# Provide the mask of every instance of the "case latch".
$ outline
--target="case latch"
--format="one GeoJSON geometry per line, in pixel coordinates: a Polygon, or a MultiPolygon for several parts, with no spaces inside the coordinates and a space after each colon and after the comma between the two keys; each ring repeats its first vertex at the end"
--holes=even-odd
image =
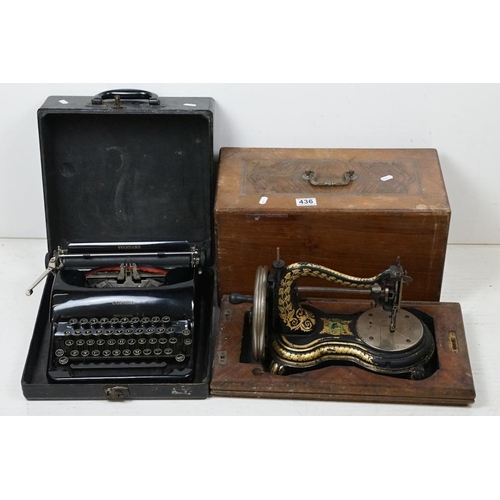
{"type": "Polygon", "coordinates": [[[117,401],[127,399],[131,396],[130,395],[129,388],[125,386],[114,386],[116,387],[105,388],[104,392],[106,396],[109,400],[117,401]]]}

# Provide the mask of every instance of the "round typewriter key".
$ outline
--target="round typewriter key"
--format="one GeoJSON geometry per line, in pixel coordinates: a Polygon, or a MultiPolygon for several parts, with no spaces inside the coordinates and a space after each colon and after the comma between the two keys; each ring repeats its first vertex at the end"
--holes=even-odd
{"type": "Polygon", "coordinates": [[[150,345],[152,345],[156,344],[158,340],[155,338],[151,338],[149,341],[150,345]]]}
{"type": "Polygon", "coordinates": [[[133,334],[134,330],[130,328],[129,328],[125,330],[125,335],[129,335],[133,334]]]}
{"type": "Polygon", "coordinates": [[[59,359],[59,363],[62,365],[64,365],[68,363],[69,361],[70,360],[66,357],[62,357],[60,358],[59,359]]]}
{"type": "Polygon", "coordinates": [[[139,344],[142,345],[146,344],[147,340],[144,338],[140,338],[138,341],[139,344]]]}
{"type": "Polygon", "coordinates": [[[105,340],[101,339],[98,339],[100,340],[96,340],[98,341],[96,342],[98,346],[101,346],[105,344],[105,340]]]}
{"type": "Polygon", "coordinates": [[[112,318],[111,318],[109,322],[111,323],[109,324],[115,324],[119,323],[119,319],[115,317],[114,317],[112,318]]]}
{"type": "Polygon", "coordinates": [[[121,335],[125,332],[124,331],[123,329],[116,329],[114,335],[121,335]]]}
{"type": "Polygon", "coordinates": [[[114,330],[112,329],[106,329],[104,333],[104,335],[108,336],[113,334],[114,330]]]}
{"type": "Polygon", "coordinates": [[[164,351],[165,354],[167,355],[171,355],[173,353],[173,349],[169,348],[166,348],[164,351]]]}
{"type": "Polygon", "coordinates": [[[144,355],[148,356],[151,355],[152,352],[151,349],[146,349],[143,351],[144,355]]]}
{"type": "Polygon", "coordinates": [[[97,324],[100,321],[96,318],[91,318],[90,320],[90,324],[93,325],[97,324]]]}
{"type": "Polygon", "coordinates": [[[88,323],[88,319],[86,318],[81,318],[79,322],[81,326],[82,325],[86,325],[88,323]]]}
{"type": "Polygon", "coordinates": [[[78,330],[74,330],[74,335],[78,336],[82,334],[82,330],[76,329],[78,330]]]}
{"type": "Polygon", "coordinates": [[[67,335],[69,335],[73,332],[70,330],[65,330],[64,334],[67,335]]]}
{"type": "Polygon", "coordinates": [[[93,346],[95,344],[95,340],[91,339],[90,339],[86,341],[86,344],[89,346],[93,346]]]}
{"type": "Polygon", "coordinates": [[[166,331],[167,334],[175,333],[175,328],[173,327],[169,327],[166,331]]]}
{"type": "Polygon", "coordinates": [[[154,323],[159,323],[161,321],[160,317],[156,316],[155,316],[151,318],[151,322],[154,323]]]}
{"type": "Polygon", "coordinates": [[[92,356],[94,357],[98,357],[100,355],[100,351],[98,350],[93,350],[91,353],[92,356]]]}
{"type": "MultiPolygon", "coordinates": [[[[70,356],[73,357],[77,357],[79,355],[79,351],[77,350],[74,350],[70,351],[70,356]]],[[[82,351],[82,354],[83,356],[83,352],[87,352],[86,351],[82,351]]]]}
{"type": "Polygon", "coordinates": [[[84,350],[81,352],[81,356],[84,357],[88,357],[90,355],[90,351],[86,350],[84,350]]]}
{"type": "Polygon", "coordinates": [[[112,339],[109,339],[107,342],[109,346],[112,346],[116,344],[116,340],[112,339]]]}
{"type": "Polygon", "coordinates": [[[94,332],[96,336],[99,336],[103,334],[103,330],[101,329],[96,329],[98,330],[94,330],[96,331],[94,332]]]}
{"type": "Polygon", "coordinates": [[[86,336],[90,336],[92,334],[92,330],[88,329],[87,330],[83,330],[83,335],[86,336]]]}
{"type": "Polygon", "coordinates": [[[175,337],[171,337],[169,340],[170,343],[173,344],[177,343],[178,339],[175,337]]]}
{"type": "Polygon", "coordinates": [[[121,346],[126,344],[126,340],[124,339],[119,339],[117,342],[118,345],[122,345],[121,346]]]}
{"type": "Polygon", "coordinates": [[[146,330],[146,334],[151,334],[155,333],[156,329],[154,328],[149,328],[146,330]]]}
{"type": "Polygon", "coordinates": [[[187,338],[185,339],[184,340],[184,344],[186,345],[190,345],[192,344],[192,340],[187,338]]]}
{"type": "Polygon", "coordinates": [[[131,324],[135,324],[140,322],[140,318],[138,317],[132,317],[130,321],[131,324]]]}
{"type": "Polygon", "coordinates": [[[150,318],[148,317],[144,317],[141,319],[141,323],[146,324],[150,322],[150,318]]]}
{"type": "Polygon", "coordinates": [[[165,338],[160,338],[159,341],[160,345],[161,343],[162,345],[167,343],[169,341],[165,338]]]}
{"type": "Polygon", "coordinates": [[[134,355],[137,356],[141,355],[142,351],[139,349],[135,349],[133,352],[134,355]]]}
{"type": "Polygon", "coordinates": [[[119,356],[121,353],[122,352],[118,349],[116,349],[112,351],[113,356],[119,356]]]}
{"type": "Polygon", "coordinates": [[[71,347],[74,343],[74,341],[72,340],[66,340],[65,343],[66,346],[71,347]]]}
{"type": "Polygon", "coordinates": [[[76,341],[76,345],[79,346],[83,346],[85,343],[85,341],[81,339],[80,339],[76,341]]]}
{"type": "Polygon", "coordinates": [[[60,357],[64,355],[64,350],[62,349],[58,349],[55,351],[55,355],[58,357],[60,357]]]}
{"type": "Polygon", "coordinates": [[[156,356],[160,356],[162,353],[162,349],[156,348],[157,349],[153,349],[155,350],[153,351],[156,356]]]}
{"type": "Polygon", "coordinates": [[[103,356],[107,357],[111,355],[111,351],[109,350],[105,350],[102,352],[103,356]]]}
{"type": "Polygon", "coordinates": [[[185,355],[181,354],[179,354],[175,356],[175,360],[178,362],[183,362],[185,359],[185,355]]]}
{"type": "Polygon", "coordinates": [[[125,317],[121,318],[120,322],[123,324],[125,324],[129,323],[129,318],[125,317]]]}
{"type": "Polygon", "coordinates": [[[186,336],[190,335],[190,333],[191,333],[189,329],[184,329],[182,332],[183,335],[186,336]]]}
{"type": "Polygon", "coordinates": [[[109,319],[105,317],[102,318],[98,321],[103,325],[107,324],[108,322],[109,324],[109,319]]]}
{"type": "Polygon", "coordinates": [[[69,320],[68,325],[74,325],[78,323],[78,320],[75,318],[73,318],[69,320]]]}
{"type": "Polygon", "coordinates": [[[127,341],[128,345],[132,345],[131,346],[136,344],[136,340],[134,339],[130,339],[127,341]]]}
{"type": "Polygon", "coordinates": [[[162,318],[162,322],[165,323],[171,322],[170,321],[170,317],[168,316],[163,316],[162,318]]]}
{"type": "Polygon", "coordinates": [[[144,329],[140,328],[139,328],[137,329],[136,330],[136,334],[140,334],[139,335],[143,333],[144,333],[144,329]]]}
{"type": "Polygon", "coordinates": [[[165,332],[165,328],[161,327],[157,328],[157,333],[160,334],[164,333],[165,332]]]}
{"type": "Polygon", "coordinates": [[[129,356],[131,353],[132,352],[128,349],[124,349],[122,353],[125,356],[129,356]]]}

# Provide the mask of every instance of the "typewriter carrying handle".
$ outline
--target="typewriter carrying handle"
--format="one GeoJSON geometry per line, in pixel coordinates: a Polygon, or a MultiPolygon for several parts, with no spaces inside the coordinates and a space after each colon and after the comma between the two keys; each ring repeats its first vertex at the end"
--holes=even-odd
{"type": "Polygon", "coordinates": [[[122,100],[148,100],[150,105],[159,105],[160,103],[158,95],[149,91],[137,89],[116,89],[104,91],[94,96],[92,100],[92,104],[97,105],[102,105],[104,100],[116,100],[117,97],[122,100]]]}

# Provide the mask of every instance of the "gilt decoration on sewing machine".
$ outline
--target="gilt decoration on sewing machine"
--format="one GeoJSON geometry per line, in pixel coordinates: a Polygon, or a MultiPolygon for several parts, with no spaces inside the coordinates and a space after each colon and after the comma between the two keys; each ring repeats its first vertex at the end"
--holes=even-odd
{"type": "Polygon", "coordinates": [[[403,287],[413,280],[402,267],[399,256],[395,263],[377,275],[367,278],[356,277],[313,263],[305,262],[288,265],[278,257],[273,263],[271,272],[266,266],[259,267],[256,274],[254,297],[232,294],[228,300],[234,304],[250,301],[254,304],[250,315],[253,358],[264,365],[272,374],[285,375],[337,363],[352,363],[360,367],[380,374],[404,377],[416,380],[424,379],[433,373],[436,366],[434,337],[426,323],[411,311],[401,307],[403,287]],[[374,307],[366,311],[348,315],[324,312],[308,303],[305,293],[318,291],[330,293],[352,293],[369,296],[373,302],[374,307]],[[337,287],[299,287],[298,282],[301,277],[312,277],[332,283],[337,287]]]}

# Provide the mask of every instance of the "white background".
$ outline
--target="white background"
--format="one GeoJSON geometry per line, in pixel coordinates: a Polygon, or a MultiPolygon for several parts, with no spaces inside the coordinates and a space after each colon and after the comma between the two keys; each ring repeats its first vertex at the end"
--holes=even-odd
{"type": "Polygon", "coordinates": [[[48,95],[78,95],[91,96],[105,89],[135,87],[150,90],[162,96],[213,97],[216,101],[215,128],[215,155],[223,147],[384,148],[435,148],[439,155],[452,210],[450,243],[471,244],[500,244],[500,149],[498,145],[500,117],[500,85],[465,84],[164,84],[119,82],[94,84],[6,84],[0,86],[1,95],[11,97],[3,102],[0,123],[0,167],[1,171],[0,196],[0,237],[45,237],[45,228],[36,113],[48,95]]]}

